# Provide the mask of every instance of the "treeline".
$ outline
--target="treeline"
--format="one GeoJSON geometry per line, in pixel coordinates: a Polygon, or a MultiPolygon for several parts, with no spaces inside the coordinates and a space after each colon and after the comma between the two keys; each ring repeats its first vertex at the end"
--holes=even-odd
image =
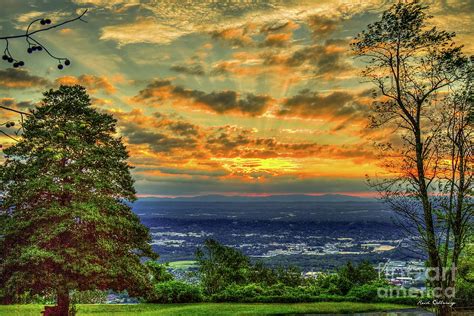
{"type": "Polygon", "coordinates": [[[156,267],[155,274],[156,283],[153,290],[145,300],[155,303],[178,303],[207,301],[216,302],[279,302],[283,303],[329,301],[389,302],[416,304],[420,297],[410,297],[406,296],[394,297],[399,290],[378,277],[378,273],[369,262],[362,262],[355,266],[349,262],[344,266],[333,273],[322,273],[315,277],[304,277],[300,270],[294,266],[272,268],[259,261],[254,263],[239,250],[223,245],[212,239],[208,239],[196,252],[198,283],[192,284],[174,279],[164,266],[157,263],[147,263],[156,267]],[[376,292],[383,288],[385,293],[389,293],[387,297],[379,298],[376,292]]]}
{"type": "MultiPolygon", "coordinates": [[[[381,279],[371,263],[366,261],[355,264],[349,262],[331,273],[320,273],[315,276],[305,277],[296,266],[271,267],[260,261],[255,262],[238,250],[221,244],[217,240],[209,239],[196,252],[197,270],[185,281],[176,279],[167,265],[150,260],[144,263],[148,271],[152,286],[148,288],[139,300],[150,303],[187,303],[210,302],[282,303],[338,301],[397,303],[415,305],[421,300],[426,301],[432,299],[419,293],[411,293],[388,283],[385,279],[381,279]]],[[[474,299],[474,279],[472,274],[474,263],[472,259],[473,249],[467,249],[469,254],[459,267],[455,300],[457,306],[468,306],[474,299]]],[[[108,291],[91,290],[71,292],[71,303],[106,303],[108,291]]],[[[54,295],[41,296],[24,294],[15,301],[19,303],[34,303],[49,304],[54,302],[54,295]]],[[[127,298],[126,292],[120,294],[127,298]]]]}

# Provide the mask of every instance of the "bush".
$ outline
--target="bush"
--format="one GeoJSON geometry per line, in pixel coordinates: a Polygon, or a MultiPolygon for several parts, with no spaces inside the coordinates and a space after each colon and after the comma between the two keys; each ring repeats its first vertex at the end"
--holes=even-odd
{"type": "Polygon", "coordinates": [[[203,301],[203,294],[202,289],[198,286],[189,284],[184,282],[172,280],[155,284],[153,293],[148,297],[147,301],[154,303],[186,303],[199,302],[203,301]]]}
{"type": "Polygon", "coordinates": [[[306,302],[329,301],[341,301],[346,300],[344,297],[335,295],[321,295],[321,289],[314,286],[302,286],[294,287],[285,285],[281,283],[270,286],[266,286],[253,283],[255,284],[241,285],[234,284],[227,287],[219,293],[214,294],[210,297],[212,302],[241,302],[252,303],[256,302],[265,303],[289,303],[306,302]]]}
{"type": "Polygon", "coordinates": [[[348,292],[347,296],[352,297],[354,297],[357,301],[366,302],[373,302],[378,300],[378,290],[381,286],[381,284],[377,282],[377,283],[364,284],[359,286],[355,286],[348,292]]]}
{"type": "Polygon", "coordinates": [[[254,300],[258,296],[265,294],[265,290],[261,286],[257,284],[253,284],[243,285],[232,284],[221,291],[211,296],[211,300],[217,302],[250,302],[254,300]]]}
{"type": "Polygon", "coordinates": [[[459,280],[456,284],[456,297],[455,299],[457,306],[471,306],[474,301],[474,283],[463,280],[459,280]]]}

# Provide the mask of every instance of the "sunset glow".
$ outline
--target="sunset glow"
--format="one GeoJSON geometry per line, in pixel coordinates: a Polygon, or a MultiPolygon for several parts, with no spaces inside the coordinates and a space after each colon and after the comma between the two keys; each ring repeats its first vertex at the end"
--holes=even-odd
{"type": "MultiPolygon", "coordinates": [[[[118,131],[127,144],[139,196],[191,196],[203,194],[253,195],[303,193],[308,194],[341,193],[363,196],[373,196],[365,181],[366,175],[375,176],[383,172],[372,142],[390,137],[390,130],[367,130],[368,108],[372,101],[370,84],[361,82],[359,61],[351,54],[349,43],[367,24],[378,19],[380,13],[389,6],[383,1],[277,1],[237,2],[231,6],[215,2],[180,2],[71,0],[60,2],[44,2],[39,13],[34,1],[8,1],[2,12],[1,33],[14,33],[24,29],[30,20],[40,14],[57,21],[88,8],[87,23],[78,23],[40,37],[57,55],[71,56],[71,66],[61,71],[42,53],[30,58],[20,45],[10,48],[25,58],[28,67],[23,69],[0,68],[0,104],[26,111],[41,99],[41,92],[59,85],[81,84],[86,87],[96,108],[114,115],[118,121],[118,131]]],[[[464,1],[433,2],[430,10],[437,17],[432,22],[458,34],[458,41],[465,44],[465,52],[473,52],[473,23],[464,1]]],[[[17,119],[10,113],[1,112],[2,119],[17,119]]],[[[0,135],[2,146],[8,146],[12,141],[0,135]]]]}

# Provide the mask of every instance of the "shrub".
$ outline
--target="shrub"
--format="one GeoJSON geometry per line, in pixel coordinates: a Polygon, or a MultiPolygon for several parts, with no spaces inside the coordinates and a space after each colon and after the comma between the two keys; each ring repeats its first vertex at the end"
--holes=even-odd
{"type": "Polygon", "coordinates": [[[266,294],[264,290],[260,285],[256,284],[240,285],[236,284],[232,284],[221,291],[211,296],[211,301],[222,302],[250,302],[254,301],[255,297],[266,294]]]}
{"type": "Polygon", "coordinates": [[[352,297],[353,297],[357,300],[363,302],[370,302],[377,301],[378,299],[378,293],[377,291],[379,287],[380,289],[381,284],[379,283],[371,283],[369,284],[365,284],[357,286],[355,286],[348,292],[347,296],[352,297]]]}
{"type": "Polygon", "coordinates": [[[474,283],[463,280],[459,280],[456,284],[456,296],[455,300],[457,305],[460,306],[471,306],[474,301],[474,283]]]}
{"type": "Polygon", "coordinates": [[[255,302],[266,303],[285,303],[308,302],[341,300],[345,300],[343,296],[327,295],[320,295],[321,291],[318,287],[312,286],[304,286],[292,287],[280,283],[269,286],[258,284],[238,285],[234,284],[227,287],[223,290],[211,296],[211,301],[218,302],[244,302],[251,303],[255,302]]]}
{"type": "Polygon", "coordinates": [[[147,299],[148,302],[159,303],[184,303],[199,302],[203,301],[203,294],[202,290],[199,286],[193,285],[180,281],[176,281],[172,280],[155,284],[153,293],[147,299]]]}

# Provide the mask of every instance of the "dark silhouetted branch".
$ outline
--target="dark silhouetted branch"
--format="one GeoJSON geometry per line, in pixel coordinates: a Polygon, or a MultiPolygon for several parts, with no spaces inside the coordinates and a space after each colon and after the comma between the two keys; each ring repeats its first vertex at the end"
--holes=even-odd
{"type": "Polygon", "coordinates": [[[74,18],[69,19],[59,23],[30,32],[30,29],[33,24],[38,23],[42,25],[48,25],[53,22],[48,18],[42,18],[33,20],[28,26],[24,34],[13,35],[9,36],[0,36],[0,40],[5,40],[5,48],[3,53],[2,60],[12,64],[14,68],[22,67],[25,66],[25,62],[21,60],[16,60],[10,50],[9,44],[11,40],[24,38],[28,45],[27,52],[30,54],[36,51],[44,51],[52,58],[58,62],[58,69],[62,69],[66,66],[70,66],[70,60],[65,57],[58,57],[51,53],[50,50],[37,39],[33,38],[33,35],[53,29],[79,20],[83,22],[87,22],[83,18],[87,11],[87,9],[74,18]]]}

